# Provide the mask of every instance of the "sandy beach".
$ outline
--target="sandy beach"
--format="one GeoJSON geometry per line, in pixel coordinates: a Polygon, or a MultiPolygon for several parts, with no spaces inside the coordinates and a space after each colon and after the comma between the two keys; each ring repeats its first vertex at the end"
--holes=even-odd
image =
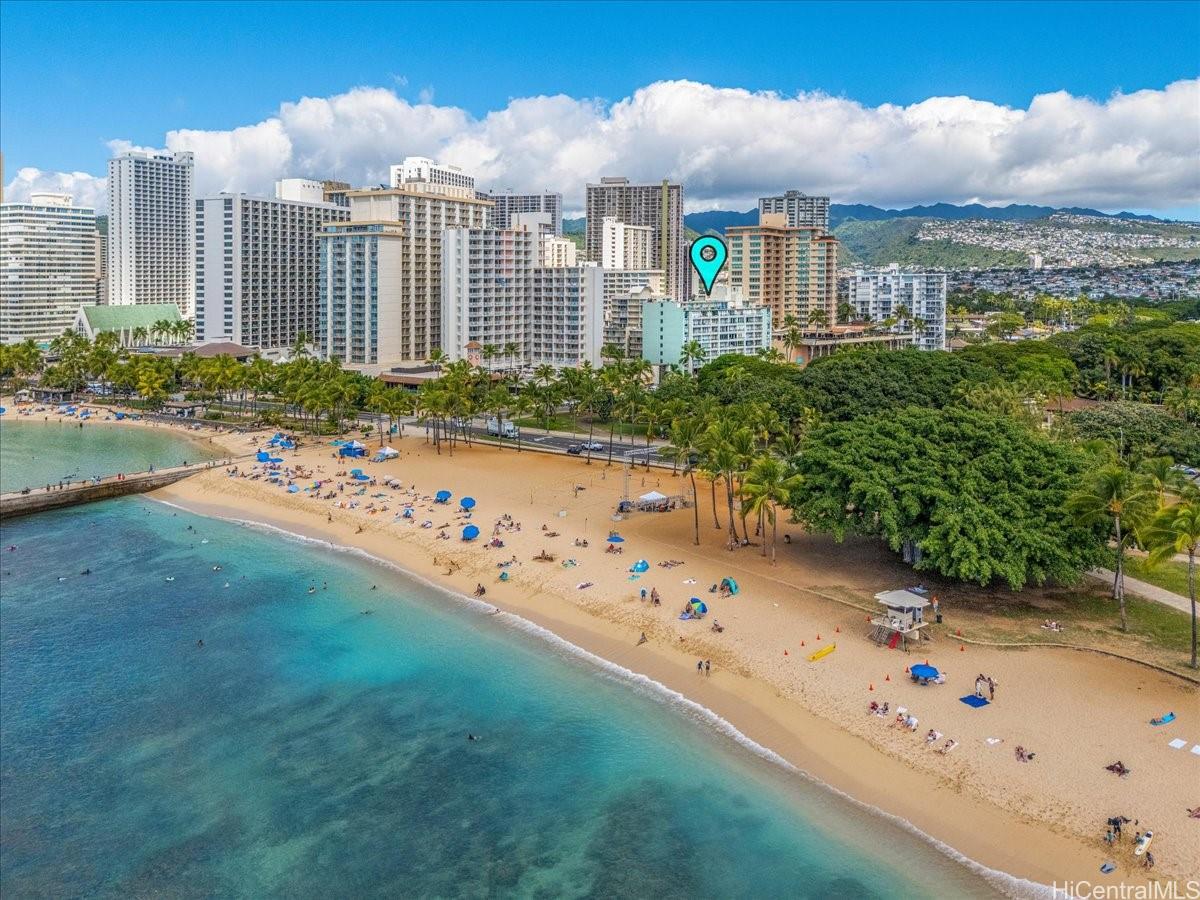
{"type": "MultiPolygon", "coordinates": [[[[395,440],[398,460],[340,462],[326,443],[284,453],[286,467],[303,466],[310,474],[295,481],[302,489],[322,479],[321,492],[290,493],[266,480],[230,476],[219,466],[152,495],[202,514],[253,521],[369,553],[464,595],[484,585],[485,600],[543,626],[580,647],[677,690],[732,723],[742,733],[822,781],[915,827],[983,865],[1044,884],[1100,877],[1101,862],[1116,862],[1110,882],[1200,875],[1200,821],[1189,819],[1187,809],[1200,804],[1200,757],[1188,750],[1200,741],[1200,694],[1193,684],[1146,667],[1094,654],[1052,649],[1005,650],[961,644],[953,633],[953,592],[941,596],[948,624],[934,630],[934,640],[907,654],[878,647],[868,639],[867,612],[876,591],[913,585],[919,578],[871,542],[834,543],[780,523],[779,565],[772,566],[755,547],[725,550],[726,530],[715,528],[707,483],[700,482],[700,546],[694,546],[692,509],[612,518],[625,484],[620,466],[483,445],[437,451],[419,435],[395,440]],[[960,702],[982,671],[997,681],[995,702],[979,710],[960,702]],[[1153,829],[1157,867],[1150,872],[1134,864],[1132,831],[1153,829]],[[927,660],[948,673],[946,684],[921,686],[908,680],[906,666],[927,660]],[[1106,819],[1117,814],[1138,822],[1114,848],[1103,843],[1106,819]],[[459,497],[478,500],[472,518],[482,535],[464,543],[459,497]],[[680,621],[679,612],[692,595],[704,599],[711,611],[702,621],[680,621]],[[336,474],[356,466],[379,482],[357,497],[355,482],[336,474]],[[728,575],[741,585],[737,597],[720,598],[708,588],[728,575]],[[920,720],[915,732],[891,726],[898,706],[920,720]],[[625,538],[621,556],[604,552],[613,528],[625,538]],[[1122,779],[1103,768],[1119,758],[1133,771],[1122,779]],[[1150,727],[1149,720],[1172,710],[1179,716],[1170,726],[1150,727]],[[442,488],[454,492],[449,505],[433,504],[432,496],[442,488]],[[887,718],[868,713],[871,701],[890,704],[887,718]],[[649,570],[635,579],[629,569],[639,558],[649,561],[649,570]],[[505,546],[487,547],[501,515],[512,516],[495,533],[505,546]],[[660,607],[639,598],[642,589],[659,591],[660,607]],[[837,649],[813,663],[808,654],[835,643],[837,649]],[[711,675],[696,674],[697,660],[711,660],[711,675]],[[1035,755],[1028,763],[1015,758],[1018,745],[1035,755]],[[1182,750],[1167,746],[1176,737],[1188,742],[1182,750]],[[407,503],[414,509],[411,520],[399,515],[407,503]],[[404,490],[382,486],[394,478],[404,490]],[[554,561],[534,561],[543,550],[554,561]],[[861,608],[830,598],[852,598],[861,608]]],[[[629,474],[631,496],[651,490],[691,496],[687,480],[656,469],[629,474]]],[[[255,436],[225,435],[235,455],[256,449],[255,436]]]]}

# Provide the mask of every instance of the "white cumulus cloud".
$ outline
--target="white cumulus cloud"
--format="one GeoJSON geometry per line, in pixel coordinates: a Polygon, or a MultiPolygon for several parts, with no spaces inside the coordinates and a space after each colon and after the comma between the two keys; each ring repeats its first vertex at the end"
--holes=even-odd
{"type": "MultiPolygon", "coordinates": [[[[940,201],[1169,209],[1200,205],[1200,78],[1098,100],[1059,92],[1037,95],[1024,110],[966,97],[934,97],[906,106],[885,104],[876,107],[814,91],[788,95],[684,81],[657,81],[612,104],[562,95],[514,98],[504,107],[477,118],[457,107],[436,105],[428,91],[414,104],[386,88],[360,87],[335,96],[285,102],[271,118],[227,130],[178,129],[163,136],[167,149],[194,151],[198,194],[234,189],[270,193],[274,179],[287,176],[333,178],[364,186],[386,181],[388,166],[407,155],[431,156],[474,172],[481,187],[561,190],[569,208],[581,208],[585,182],[622,173],[635,180],[682,179],[688,208],[750,208],[758,196],[790,188],[832,196],[835,201],[895,206],[940,201]]],[[[80,200],[102,206],[103,178],[23,168],[5,192],[14,197],[44,187],[76,191],[80,200]]],[[[129,144],[113,140],[114,151],[129,144]]]]}

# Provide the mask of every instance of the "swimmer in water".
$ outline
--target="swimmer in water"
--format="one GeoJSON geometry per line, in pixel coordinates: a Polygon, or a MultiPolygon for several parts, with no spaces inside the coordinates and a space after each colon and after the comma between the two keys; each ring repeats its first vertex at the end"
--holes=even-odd
{"type": "Polygon", "coordinates": [[[468,741],[477,741],[481,740],[481,736],[476,736],[470,733],[468,733],[467,737],[468,741]]]}

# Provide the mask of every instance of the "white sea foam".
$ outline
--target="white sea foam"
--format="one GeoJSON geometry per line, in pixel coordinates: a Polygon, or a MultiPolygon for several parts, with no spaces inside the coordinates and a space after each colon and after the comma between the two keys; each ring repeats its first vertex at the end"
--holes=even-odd
{"type": "MultiPolygon", "coordinates": [[[[778,753],[748,737],[719,714],[664,684],[597,655],[568,641],[552,631],[516,614],[500,610],[492,604],[452,590],[393,562],[374,555],[364,550],[293,532],[268,523],[234,517],[209,516],[240,525],[360,558],[385,567],[451,598],[469,609],[483,613],[513,629],[538,638],[562,656],[588,663],[602,675],[634,689],[639,693],[674,708],[693,721],[700,723],[764,760],[829,792],[859,809],[887,821],[926,843],[981,878],[998,891],[1010,897],[1052,900],[1063,895],[1050,886],[987,867],[925,832],[908,820],[860,800],[791,763],[778,753]]],[[[195,509],[152,497],[162,504],[195,514],[195,509]]]]}

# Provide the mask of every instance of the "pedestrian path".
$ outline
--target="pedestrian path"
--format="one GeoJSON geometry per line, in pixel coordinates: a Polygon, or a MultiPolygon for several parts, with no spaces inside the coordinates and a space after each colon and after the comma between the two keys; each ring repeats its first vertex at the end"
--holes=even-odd
{"type": "MultiPolygon", "coordinates": [[[[1190,614],[1191,607],[1189,598],[1149,583],[1135,579],[1125,575],[1124,584],[1127,593],[1170,606],[1190,614]]],[[[1115,574],[1112,570],[1098,568],[1089,573],[1098,579],[1105,580],[1111,587],[1115,574]]]]}

